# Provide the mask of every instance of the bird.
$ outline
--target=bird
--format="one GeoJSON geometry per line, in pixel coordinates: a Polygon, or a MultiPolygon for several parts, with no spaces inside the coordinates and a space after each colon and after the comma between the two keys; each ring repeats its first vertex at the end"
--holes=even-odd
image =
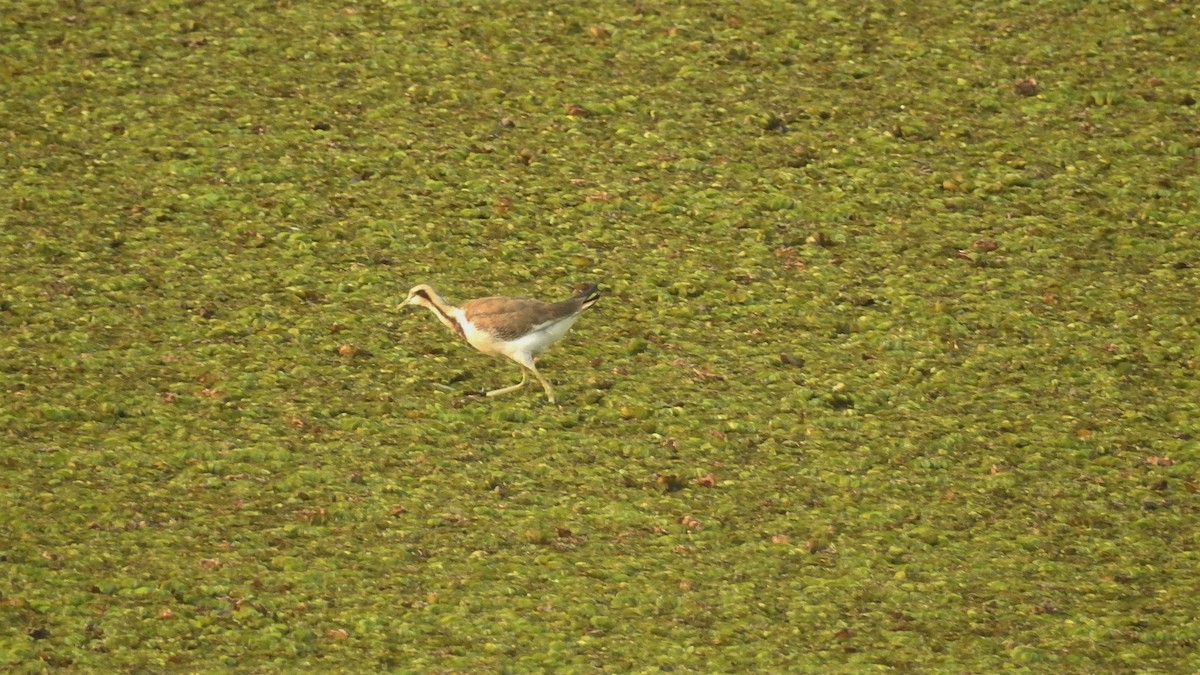
{"type": "Polygon", "coordinates": [[[570,298],[557,302],[545,302],[531,298],[498,296],[470,300],[460,307],[447,302],[431,284],[421,283],[411,289],[402,307],[413,305],[425,307],[432,311],[441,323],[483,354],[511,359],[521,367],[522,377],[518,384],[486,392],[489,398],[517,391],[526,385],[528,374],[532,374],[542,386],[550,404],[557,403],[552,385],[537,371],[534,358],[561,340],[580,315],[601,298],[597,283],[580,284],[570,298]]]}

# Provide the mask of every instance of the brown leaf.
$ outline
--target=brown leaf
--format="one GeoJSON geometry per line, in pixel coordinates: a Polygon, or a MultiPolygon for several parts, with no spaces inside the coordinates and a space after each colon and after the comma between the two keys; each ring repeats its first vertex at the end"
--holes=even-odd
{"type": "Polygon", "coordinates": [[[1017,81],[1013,84],[1015,90],[1019,95],[1028,97],[1036,95],[1039,90],[1038,80],[1034,78],[1026,78],[1017,81]]]}
{"type": "Polygon", "coordinates": [[[977,250],[987,252],[993,251],[999,248],[1000,244],[996,241],[992,239],[981,238],[973,242],[972,247],[977,250]]]}
{"type": "Polygon", "coordinates": [[[336,639],[345,639],[349,637],[349,633],[347,630],[340,628],[335,628],[327,631],[326,635],[331,638],[336,639]]]}
{"type": "Polygon", "coordinates": [[[327,520],[328,514],[328,509],[323,507],[312,509],[305,509],[298,512],[295,516],[297,520],[315,523],[323,523],[327,520]]]}
{"type": "Polygon", "coordinates": [[[1151,456],[1146,458],[1146,463],[1153,466],[1170,466],[1175,464],[1174,460],[1168,457],[1151,456]]]}
{"type": "Polygon", "coordinates": [[[357,348],[352,343],[347,343],[341,345],[338,349],[339,354],[344,357],[348,357],[352,356],[357,352],[357,348]]]}
{"type": "Polygon", "coordinates": [[[790,543],[791,539],[788,535],[781,534],[777,534],[771,537],[771,542],[774,544],[781,545],[790,543]]]}
{"type": "Polygon", "coordinates": [[[679,522],[689,529],[698,529],[702,527],[701,521],[691,516],[685,516],[680,517],[679,522]]]}
{"type": "Polygon", "coordinates": [[[594,38],[601,39],[605,39],[611,36],[611,32],[603,26],[598,24],[594,24],[589,27],[589,32],[594,38]]]}
{"type": "Polygon", "coordinates": [[[169,608],[162,608],[158,613],[158,618],[165,620],[170,619],[174,617],[173,611],[169,608]]]}
{"type": "Polygon", "coordinates": [[[702,380],[719,380],[724,381],[725,377],[721,375],[713,373],[705,366],[691,369],[696,376],[702,380]]]}
{"type": "Polygon", "coordinates": [[[202,559],[199,564],[203,568],[209,570],[218,570],[224,565],[219,559],[213,558],[209,558],[207,559],[202,559]]]}
{"type": "Polygon", "coordinates": [[[696,484],[703,487],[715,487],[717,480],[714,474],[710,473],[695,480],[696,484]]]}
{"type": "Polygon", "coordinates": [[[566,106],[566,113],[570,116],[589,116],[591,113],[586,108],[581,105],[572,103],[566,106]]]}

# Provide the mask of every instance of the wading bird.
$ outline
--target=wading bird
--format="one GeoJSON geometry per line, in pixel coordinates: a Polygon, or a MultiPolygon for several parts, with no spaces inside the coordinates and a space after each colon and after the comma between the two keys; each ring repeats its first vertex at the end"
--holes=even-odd
{"type": "Polygon", "coordinates": [[[563,301],[549,303],[530,298],[492,297],[470,300],[459,307],[449,303],[429,284],[419,284],[410,290],[404,305],[418,305],[430,309],[442,323],[478,350],[488,355],[508,357],[522,368],[522,379],[518,384],[487,392],[487,396],[497,396],[518,390],[525,386],[529,372],[541,383],[550,403],[556,403],[553,387],[539,374],[533,358],[561,340],[581,313],[600,299],[597,283],[581,284],[572,297],[563,301]]]}

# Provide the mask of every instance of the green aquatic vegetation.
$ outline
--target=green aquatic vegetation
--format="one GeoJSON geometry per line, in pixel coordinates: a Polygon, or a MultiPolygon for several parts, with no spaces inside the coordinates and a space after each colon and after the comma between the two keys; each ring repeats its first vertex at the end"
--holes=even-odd
{"type": "Polygon", "coordinates": [[[575,671],[1196,671],[1200,422],[1195,291],[1200,260],[1196,19],[1187,3],[776,3],[558,4],[507,0],[484,5],[152,2],[139,8],[37,1],[3,6],[0,172],[0,664],[13,669],[575,671]],[[553,297],[595,279],[606,296],[547,358],[562,406],[529,392],[491,401],[479,396],[508,372],[424,317],[396,310],[411,285],[428,280],[459,299],[497,293],[553,297]]]}

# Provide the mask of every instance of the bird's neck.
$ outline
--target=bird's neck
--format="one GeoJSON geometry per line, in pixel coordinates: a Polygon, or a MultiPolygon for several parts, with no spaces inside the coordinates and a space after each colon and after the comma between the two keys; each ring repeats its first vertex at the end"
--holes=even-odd
{"type": "Polygon", "coordinates": [[[460,313],[456,307],[448,303],[435,291],[429,289],[427,294],[428,298],[427,306],[445,326],[461,337],[465,337],[464,331],[458,319],[460,313]]]}

